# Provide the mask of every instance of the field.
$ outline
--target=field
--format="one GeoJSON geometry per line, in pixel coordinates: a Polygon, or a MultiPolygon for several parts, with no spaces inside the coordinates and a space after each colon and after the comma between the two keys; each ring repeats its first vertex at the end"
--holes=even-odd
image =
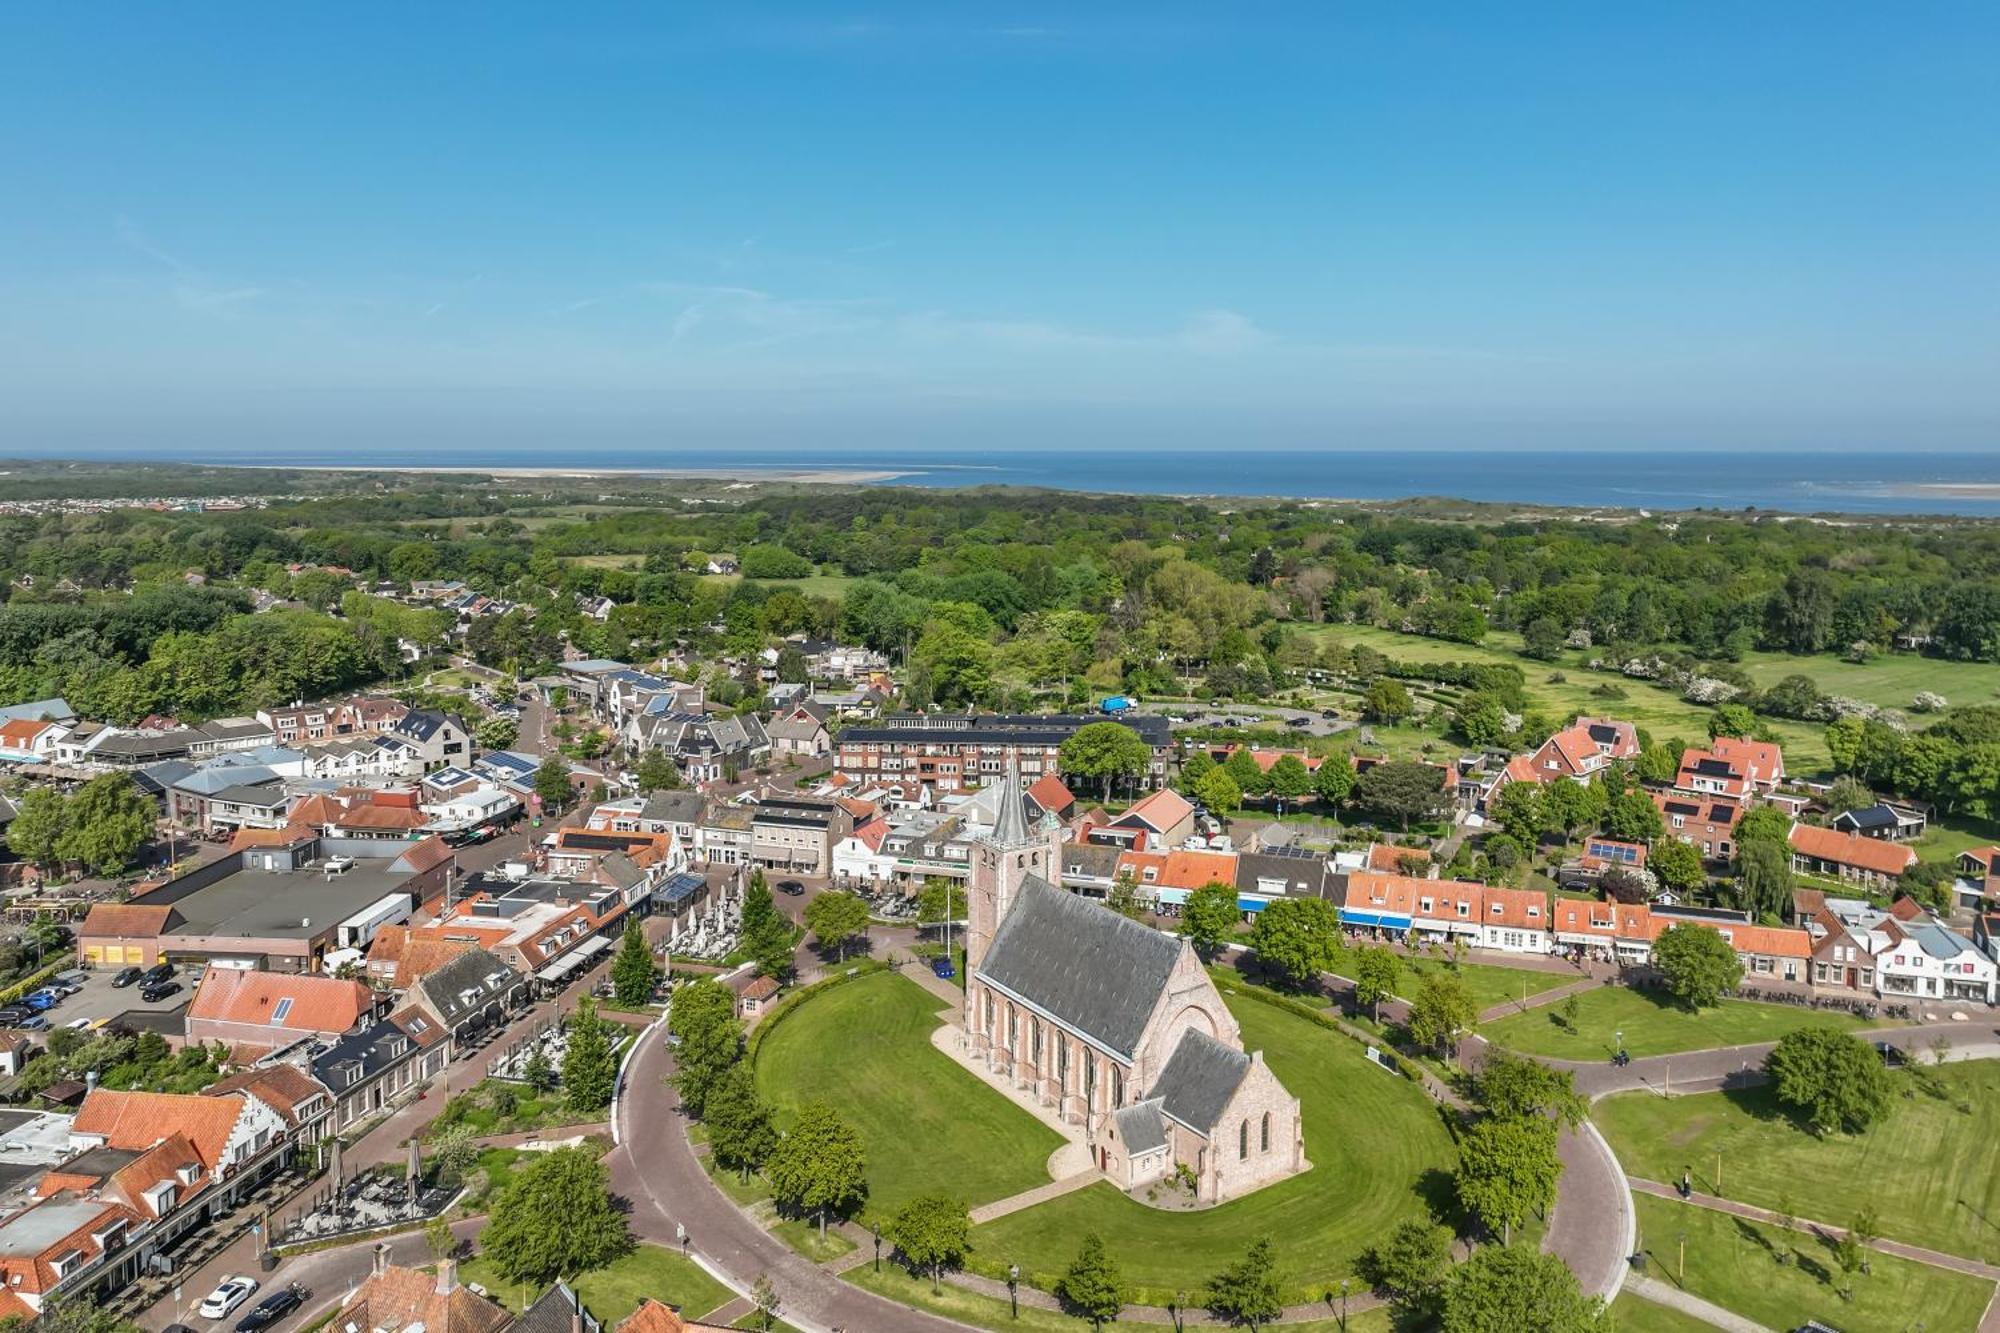
{"type": "MultiPolygon", "coordinates": [[[[699,1317],[730,1303],[735,1295],[689,1259],[659,1246],[641,1244],[626,1256],[605,1267],[569,1280],[590,1312],[609,1327],[629,1314],[646,1295],[683,1308],[690,1317],[699,1317]]],[[[479,1255],[460,1263],[459,1275],[462,1281],[479,1283],[510,1309],[519,1310],[543,1291],[539,1286],[524,1291],[522,1284],[509,1284],[498,1277],[487,1257],[479,1255]]]]}
{"type": "Polygon", "coordinates": [[[1883,1234],[1916,1245],[1993,1262],[2000,1257],[2000,1175],[2000,1062],[1970,1061],[1948,1064],[1935,1072],[1943,1097],[1920,1091],[1897,1102],[1890,1118],[1864,1134],[1821,1140],[1799,1126],[1763,1087],[1663,1100],[1647,1094],[1626,1094],[1599,1103],[1594,1118],[1629,1173],[1670,1182],[1691,1165],[1697,1189],[1842,1227],[1863,1207],[1875,1208],[1883,1234]],[[1718,1149],[1725,1190],[1715,1188],[1718,1149]]]}
{"type": "Polygon", "coordinates": [[[1025,1280],[1045,1288],[1073,1257],[1079,1237],[1092,1231],[1102,1236],[1138,1299],[1163,1304],[1178,1290],[1196,1287],[1261,1236],[1275,1237],[1288,1301],[1316,1298],[1352,1267],[1359,1253],[1400,1222],[1450,1198],[1451,1142],[1433,1106],[1417,1086],[1368,1064],[1358,1044],[1281,1009],[1237,995],[1229,1000],[1248,1049],[1262,1049],[1274,1071],[1303,1103],[1305,1148],[1313,1169],[1225,1205],[1196,1212],[1170,1212],[1148,1207],[1103,1182],[975,1228],[974,1245],[981,1269],[1019,1262],[1025,1280]]]}
{"type": "Polygon", "coordinates": [[[2000,702],[2000,670],[1991,664],[1953,661],[1910,654],[1885,655],[1865,663],[1852,663],[1831,655],[1801,657],[1753,651],[1739,664],[1759,686],[1766,688],[1788,675],[1805,674],[1826,694],[1853,698],[1890,708],[1907,710],[1916,694],[1925,690],[1942,695],[1952,706],[2000,702]]]}
{"type": "Polygon", "coordinates": [[[1578,994],[1577,1030],[1574,1034],[1556,1022],[1560,1006],[1553,1005],[1501,1019],[1481,1027],[1481,1034],[1490,1041],[1524,1054],[1580,1061],[1608,1060],[1617,1050],[1617,1036],[1622,1031],[1625,1049],[1636,1058],[1775,1040],[1790,1030],[1814,1024],[1831,1024],[1852,1031],[1867,1026],[1894,1026],[1886,1020],[1862,1021],[1854,1017],[1796,1007],[1731,1000],[1697,1013],[1683,1008],[1665,992],[1608,985],[1578,994]]]}
{"type": "Polygon", "coordinates": [[[933,1048],[928,1034],[941,1023],[938,1000],[918,984],[893,973],[880,973],[829,989],[791,1010],[758,1049],[756,1073],[759,1090],[776,1107],[783,1126],[807,1099],[827,1098],[861,1137],[867,1155],[868,1213],[886,1218],[917,1193],[945,1185],[975,1206],[1049,1182],[1047,1159],[1062,1142],[1058,1135],[933,1048]]]}
{"type": "MultiPolygon", "coordinates": [[[[857,577],[841,575],[815,575],[802,578],[757,581],[772,589],[792,588],[804,595],[839,599],[854,584],[860,581],[857,577]]],[[[731,584],[741,581],[742,576],[737,574],[706,574],[698,576],[703,582],[731,584]]]]}
{"type": "MultiPolygon", "coordinates": [[[[1580,980],[1580,975],[1482,964],[1462,963],[1456,970],[1479,1012],[1510,1002],[1518,1004],[1523,998],[1524,988],[1528,997],[1580,980]]],[[[1432,972],[1446,972],[1451,970],[1445,963],[1431,959],[1405,959],[1407,974],[1397,988],[1406,997],[1414,997],[1421,977],[1432,972]]]]}
{"type": "Polygon", "coordinates": [[[1928,1333],[1969,1333],[1977,1327],[1993,1289],[1993,1283],[1877,1253],[1870,1256],[1871,1274],[1844,1275],[1835,1262],[1831,1244],[1817,1235],[1756,1224],[1727,1215],[1644,1194],[1635,1196],[1641,1246],[1648,1256],[1650,1275],[1773,1329],[1791,1329],[1812,1317],[1835,1329],[1906,1330],[1919,1315],[1928,1333]],[[1685,1281],[1678,1278],[1681,1236],[1686,1244],[1685,1281]],[[1838,1288],[1851,1285],[1853,1301],[1842,1300],[1838,1288]]]}

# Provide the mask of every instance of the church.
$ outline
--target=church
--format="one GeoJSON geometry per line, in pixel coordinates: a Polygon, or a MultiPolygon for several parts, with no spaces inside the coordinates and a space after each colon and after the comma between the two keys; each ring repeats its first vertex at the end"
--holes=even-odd
{"type": "Polygon", "coordinates": [[[968,892],[967,985],[962,1022],[972,1053],[1008,1081],[1018,1094],[1084,1129],[1095,1166],[1127,1192],[1190,1172],[1199,1203],[1219,1203],[1306,1169],[1298,1105],[1257,1052],[1244,1052],[1237,1024],[1190,945],[1058,887],[1061,828],[1051,817],[1028,821],[1015,772],[1003,780],[995,829],[973,843],[968,892]]]}

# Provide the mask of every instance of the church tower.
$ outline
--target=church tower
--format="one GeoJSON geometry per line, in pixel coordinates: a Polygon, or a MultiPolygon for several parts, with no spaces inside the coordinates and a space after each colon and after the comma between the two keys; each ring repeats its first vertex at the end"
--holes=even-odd
{"type": "Polygon", "coordinates": [[[966,938],[968,978],[977,973],[995,934],[1015,900],[1023,880],[1030,875],[1039,876],[1053,885],[1060,885],[1061,825],[1052,814],[1044,813],[1033,825],[1027,820],[1017,761],[1010,757],[1007,773],[1000,785],[996,823],[991,833],[972,840],[967,900],[969,918],[966,938]]]}

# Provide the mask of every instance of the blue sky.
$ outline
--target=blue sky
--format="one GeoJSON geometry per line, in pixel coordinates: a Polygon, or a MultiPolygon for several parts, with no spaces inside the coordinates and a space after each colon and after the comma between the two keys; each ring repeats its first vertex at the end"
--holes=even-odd
{"type": "Polygon", "coordinates": [[[2000,5],[975,4],[722,5],[16,5],[0,19],[0,450],[273,451],[354,441],[447,451],[546,442],[553,448],[1070,447],[1994,447],[2000,411],[2000,5]]]}

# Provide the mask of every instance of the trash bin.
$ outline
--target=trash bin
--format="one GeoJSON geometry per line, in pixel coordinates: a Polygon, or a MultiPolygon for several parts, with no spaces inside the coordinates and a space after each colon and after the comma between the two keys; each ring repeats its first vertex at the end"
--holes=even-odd
{"type": "Polygon", "coordinates": [[[1630,1266],[1635,1274],[1642,1277],[1646,1276],[1648,1264],[1647,1256],[1642,1250],[1632,1254],[1629,1258],[1630,1266]]]}

